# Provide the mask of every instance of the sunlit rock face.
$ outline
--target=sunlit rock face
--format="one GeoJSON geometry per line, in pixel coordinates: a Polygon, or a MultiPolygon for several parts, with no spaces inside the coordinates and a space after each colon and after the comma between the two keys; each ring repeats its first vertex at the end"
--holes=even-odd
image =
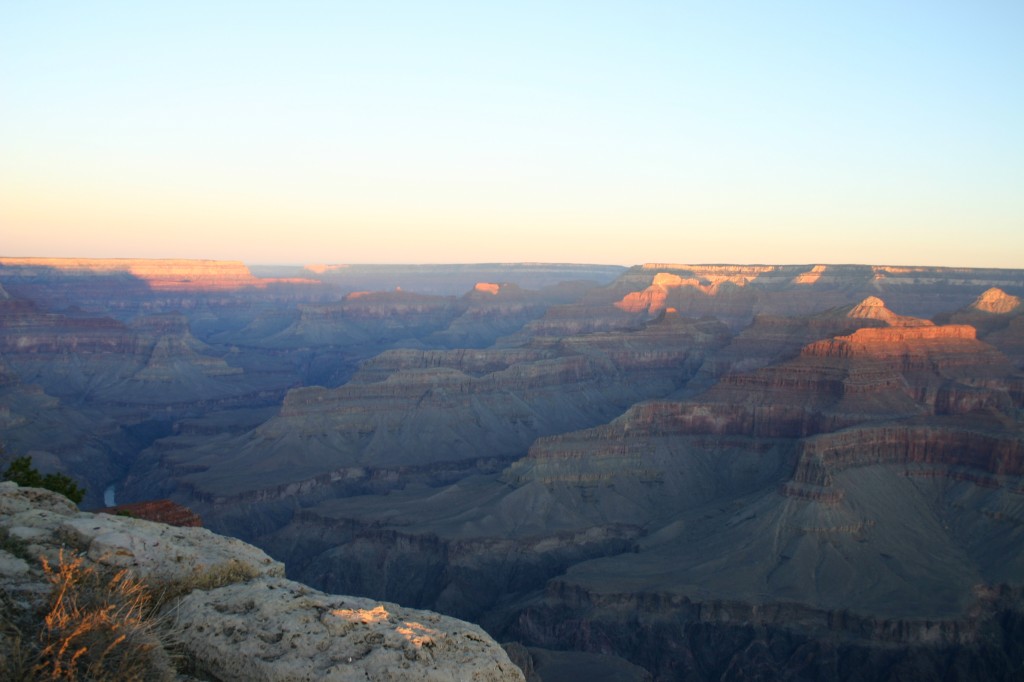
{"type": "Polygon", "coordinates": [[[153,289],[176,290],[226,290],[265,285],[265,281],[257,279],[242,262],[235,261],[153,259],[88,259],[66,258],[0,258],[0,266],[5,270],[20,271],[32,276],[48,270],[61,275],[90,275],[98,277],[122,276],[137,279],[153,289]]]}
{"type": "Polygon", "coordinates": [[[1024,309],[1021,305],[1019,296],[1010,295],[998,287],[992,287],[983,292],[970,304],[958,310],[936,316],[936,321],[971,325],[977,329],[979,337],[990,343],[1006,354],[1020,368],[1024,368],[1024,309]]]}
{"type": "Polygon", "coordinates": [[[1020,309],[1021,301],[1018,296],[1012,296],[1007,294],[999,288],[993,287],[982,293],[974,302],[971,307],[979,311],[994,314],[1006,314],[1020,309]]]}
{"type": "Polygon", "coordinates": [[[845,265],[697,265],[650,263],[629,270],[607,289],[608,295],[617,297],[612,302],[622,311],[656,313],[666,307],[673,307],[686,316],[713,315],[738,331],[759,315],[801,316],[813,314],[875,295],[903,314],[926,318],[968,305],[987,287],[1020,287],[1016,270],[845,265]]]}

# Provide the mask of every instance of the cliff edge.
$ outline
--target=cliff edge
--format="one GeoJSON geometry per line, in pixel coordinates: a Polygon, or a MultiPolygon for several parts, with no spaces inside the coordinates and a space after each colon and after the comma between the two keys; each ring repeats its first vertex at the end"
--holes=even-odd
{"type": "MultiPolygon", "coordinates": [[[[198,528],[182,528],[121,516],[82,512],[58,493],[2,482],[0,490],[0,674],[32,667],[22,659],[33,657],[31,624],[39,622],[40,614],[57,611],[57,588],[62,575],[103,576],[98,589],[110,590],[112,585],[138,585],[156,604],[149,616],[154,646],[167,652],[155,658],[161,664],[145,672],[144,679],[291,680],[462,680],[478,682],[522,681],[523,675],[497,643],[478,626],[446,616],[368,599],[326,594],[284,578],[284,566],[251,545],[198,528]]],[[[92,653],[87,651],[62,663],[52,655],[43,665],[83,666],[92,653]]],[[[114,645],[100,653],[105,665],[117,662],[114,645]]],[[[75,649],[87,646],[84,640],[63,634],[75,649]]],[[[53,638],[54,622],[47,620],[43,634],[53,638]]],[[[115,643],[118,648],[132,645],[131,638],[115,643]]],[[[106,677],[117,678],[116,669],[106,677]]]]}

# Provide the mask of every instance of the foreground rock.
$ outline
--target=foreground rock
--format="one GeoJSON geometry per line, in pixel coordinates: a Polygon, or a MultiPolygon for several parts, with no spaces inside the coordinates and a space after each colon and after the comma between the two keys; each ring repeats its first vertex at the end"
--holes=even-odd
{"type": "Polygon", "coordinates": [[[193,658],[196,667],[220,679],[259,680],[416,680],[442,682],[457,680],[488,682],[522,680],[522,675],[490,637],[477,626],[439,614],[361,598],[325,594],[289,580],[269,578],[208,591],[196,591],[182,599],[174,608],[179,640],[193,658]]]}
{"type": "MultiPolygon", "coordinates": [[[[359,598],[324,594],[283,578],[284,566],[253,546],[198,528],[182,528],[130,518],[81,512],[59,494],[0,482],[0,616],[5,626],[0,635],[0,657],[10,661],[19,644],[8,624],[21,631],[22,641],[31,641],[33,616],[45,608],[50,587],[39,558],[54,566],[80,556],[87,567],[113,571],[125,569],[145,584],[162,605],[162,644],[174,645],[189,673],[201,679],[234,680],[471,680],[477,682],[519,681],[524,678],[502,649],[478,626],[437,614],[359,598]]],[[[154,678],[169,678],[172,670],[154,671],[154,678]]]]}

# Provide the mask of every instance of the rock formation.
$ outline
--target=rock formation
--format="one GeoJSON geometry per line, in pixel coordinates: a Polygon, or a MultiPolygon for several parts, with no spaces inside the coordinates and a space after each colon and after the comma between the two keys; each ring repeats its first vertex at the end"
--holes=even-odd
{"type": "MultiPolygon", "coordinates": [[[[121,503],[165,497],[199,511],[210,527],[252,541],[316,589],[426,608],[477,621],[494,636],[520,641],[537,673],[571,657],[541,651],[572,650],[581,670],[604,664],[627,675],[665,680],[776,678],[1016,679],[1021,673],[1024,502],[1020,416],[1024,403],[1024,271],[851,265],[645,265],[627,269],[538,265],[290,267],[147,263],[96,271],[0,261],[0,421],[7,453],[30,454],[41,469],[71,474],[90,488],[90,507],[109,488],[121,503]],[[220,273],[231,286],[183,286],[220,273]]],[[[235,643],[243,620],[259,611],[244,601],[221,604],[216,640],[235,643]]],[[[395,633],[406,621],[437,627],[384,606],[382,641],[404,646],[395,633]]],[[[322,611],[373,611],[377,607],[313,594],[322,611]]],[[[326,645],[346,666],[352,643],[326,645]]],[[[198,594],[192,605],[204,614],[212,609],[198,594]]]]}
{"type": "Polygon", "coordinates": [[[671,314],[636,331],[563,338],[556,348],[542,343],[522,348],[444,351],[394,350],[366,362],[347,384],[334,390],[313,387],[290,390],[277,416],[230,443],[209,444],[173,451],[164,447],[143,457],[155,468],[135,485],[150,485],[152,494],[173,495],[172,481],[188,488],[188,494],[201,503],[228,506],[244,500],[277,500],[334,486],[370,490],[405,485],[411,475],[437,481],[475,471],[487,471],[524,454],[536,437],[602,423],[638,400],[666,395],[682,386],[701,366],[705,350],[720,345],[728,336],[723,326],[713,321],[691,321],[671,314]]]}
{"type": "MultiPolygon", "coordinates": [[[[5,541],[0,551],[0,606],[5,627],[0,633],[0,654],[11,657],[18,643],[12,639],[13,628],[29,626],[32,611],[45,607],[46,581],[37,559],[42,556],[52,566],[64,565],[74,554],[101,570],[126,569],[152,592],[165,594],[161,619],[166,645],[175,647],[188,667],[188,679],[251,680],[329,679],[334,680],[469,680],[491,682],[522,680],[523,676],[497,644],[478,627],[446,616],[367,599],[326,594],[282,578],[284,567],[254,547],[200,528],[178,528],[141,520],[80,512],[60,494],[0,482],[0,531],[5,541]]],[[[152,678],[167,678],[174,672],[148,671],[152,678]]]]}
{"type": "Polygon", "coordinates": [[[992,287],[981,294],[970,307],[981,312],[996,314],[1006,314],[1018,310],[1021,305],[1021,301],[1019,297],[1009,295],[997,287],[992,287]]]}
{"type": "Polygon", "coordinates": [[[243,263],[236,261],[151,259],[92,259],[70,258],[0,258],[0,268],[29,273],[46,270],[69,275],[87,275],[95,277],[109,277],[128,276],[141,281],[154,290],[227,290],[248,287],[265,286],[267,281],[256,278],[243,263]]]}
{"type": "Polygon", "coordinates": [[[1010,295],[995,286],[986,290],[968,306],[954,312],[936,316],[936,322],[966,324],[976,327],[979,336],[1009,356],[1019,368],[1024,368],[1024,307],[1021,306],[1020,297],[1010,295]]]}

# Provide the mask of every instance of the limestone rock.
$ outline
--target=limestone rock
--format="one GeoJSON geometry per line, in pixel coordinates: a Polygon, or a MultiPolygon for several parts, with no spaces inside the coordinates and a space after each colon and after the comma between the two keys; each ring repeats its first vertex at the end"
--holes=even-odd
{"type": "Polygon", "coordinates": [[[218,535],[204,528],[183,528],[127,517],[81,512],[63,495],[41,489],[20,487],[10,482],[0,483],[0,531],[24,546],[24,554],[33,561],[44,556],[50,563],[57,561],[61,549],[83,552],[92,563],[115,569],[128,568],[140,579],[156,588],[186,590],[194,586],[209,586],[261,576],[284,576],[284,566],[260,550],[239,540],[218,535]]]}
{"type": "Polygon", "coordinates": [[[9,517],[19,513],[35,510],[42,510],[61,515],[71,515],[78,512],[76,505],[64,496],[50,491],[36,488],[21,488],[16,483],[9,481],[2,481],[0,485],[0,516],[9,517]]]}
{"type": "MultiPolygon", "coordinates": [[[[43,557],[52,565],[72,554],[83,558],[87,566],[126,569],[147,586],[158,600],[165,601],[160,622],[173,627],[164,644],[173,643],[199,679],[238,680],[404,680],[488,682],[523,681],[523,675],[498,644],[478,626],[434,613],[359,598],[325,594],[284,578],[284,566],[253,546],[195,527],[175,527],[139,519],[82,512],[58,493],[0,482],[0,605],[4,617],[25,630],[45,605],[50,587],[38,558],[43,557]]],[[[7,644],[0,635],[0,656],[5,655],[7,644]]]]}
{"type": "Polygon", "coordinates": [[[285,570],[281,563],[273,560],[262,551],[239,540],[218,535],[206,529],[178,527],[147,521],[103,514],[82,513],[61,523],[56,531],[73,545],[84,550],[92,561],[105,566],[130,569],[146,582],[164,585],[196,582],[200,585],[221,582],[228,576],[247,578],[261,575],[282,576],[285,570]]]}
{"type": "Polygon", "coordinates": [[[268,578],[241,585],[231,585],[207,592],[197,591],[181,600],[175,608],[180,643],[189,651],[196,672],[220,679],[269,680],[348,680],[513,682],[525,679],[500,647],[479,627],[441,615],[362,598],[329,595],[288,580],[268,578]]]}

